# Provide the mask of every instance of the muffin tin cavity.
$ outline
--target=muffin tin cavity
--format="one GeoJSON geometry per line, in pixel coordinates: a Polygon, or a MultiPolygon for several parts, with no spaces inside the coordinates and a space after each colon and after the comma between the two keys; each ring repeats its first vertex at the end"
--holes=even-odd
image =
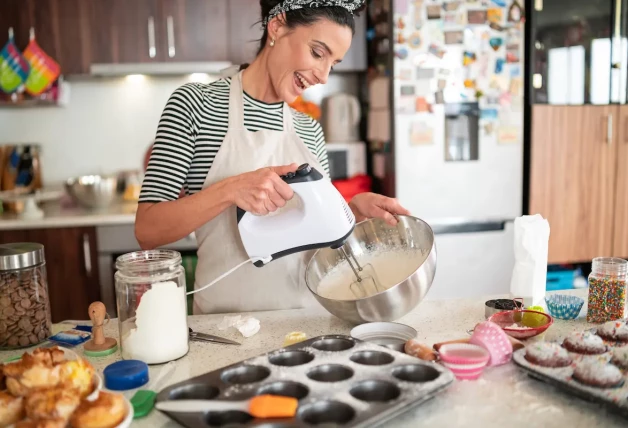
{"type": "Polygon", "coordinates": [[[418,359],[373,343],[368,343],[343,335],[326,335],[307,340],[226,366],[168,387],[158,394],[157,401],[181,399],[243,400],[266,394],[294,397],[298,400],[297,412],[293,418],[274,420],[254,419],[244,412],[168,413],[165,414],[186,428],[204,428],[216,426],[264,427],[269,428],[330,425],[347,427],[379,425],[392,426],[395,422],[388,420],[430,399],[451,385],[455,378],[451,371],[440,365],[418,359]]]}

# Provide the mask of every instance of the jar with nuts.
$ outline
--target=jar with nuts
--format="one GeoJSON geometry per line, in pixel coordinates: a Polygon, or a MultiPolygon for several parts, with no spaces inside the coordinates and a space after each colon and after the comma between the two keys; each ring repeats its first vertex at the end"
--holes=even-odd
{"type": "Polygon", "coordinates": [[[51,335],[51,316],[43,245],[36,243],[11,243],[0,245],[0,350],[12,349],[32,346],[41,343],[51,335]]]}

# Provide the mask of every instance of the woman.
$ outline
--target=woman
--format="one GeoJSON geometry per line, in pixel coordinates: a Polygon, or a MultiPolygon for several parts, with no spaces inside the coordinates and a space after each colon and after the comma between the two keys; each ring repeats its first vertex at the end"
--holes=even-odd
{"type": "MultiPolygon", "coordinates": [[[[362,7],[364,0],[261,0],[263,35],[259,52],[255,60],[241,72],[208,85],[193,83],[178,88],[171,96],[163,112],[142,188],[136,220],[136,237],[144,250],[166,245],[195,232],[198,243],[198,262],[194,288],[200,288],[248,258],[240,240],[236,219],[236,206],[261,216],[284,206],[293,196],[292,190],[279,176],[296,170],[298,164],[308,163],[320,171],[328,173],[328,161],[321,127],[317,122],[287,106],[309,86],[326,83],[331,68],[341,60],[349,48],[354,30],[353,12],[362,7]],[[177,199],[182,185],[188,196],[177,199]]],[[[304,307],[309,295],[304,284],[305,263],[312,253],[302,252],[278,259],[261,268],[246,264],[210,288],[195,294],[194,313],[219,313],[304,307]]],[[[395,214],[409,214],[393,199],[371,193],[356,195],[350,204],[357,221],[378,216],[395,225],[395,214]]]]}

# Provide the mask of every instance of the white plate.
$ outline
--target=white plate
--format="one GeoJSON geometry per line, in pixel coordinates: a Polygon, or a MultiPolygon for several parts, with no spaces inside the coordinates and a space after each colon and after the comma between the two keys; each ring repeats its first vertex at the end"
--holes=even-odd
{"type": "Polygon", "coordinates": [[[114,428],[126,428],[130,427],[134,417],[134,412],[133,407],[130,402],[127,398],[123,396],[127,410],[127,415],[123,421],[117,426],[114,428]]]}

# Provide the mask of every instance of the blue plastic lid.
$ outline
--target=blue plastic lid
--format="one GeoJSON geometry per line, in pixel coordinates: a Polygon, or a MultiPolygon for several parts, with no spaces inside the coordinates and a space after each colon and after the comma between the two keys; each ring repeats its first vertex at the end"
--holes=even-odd
{"type": "Polygon", "coordinates": [[[111,390],[128,390],[140,387],[148,382],[149,378],[148,366],[144,362],[136,360],[123,360],[109,365],[103,370],[105,387],[111,390]]]}

